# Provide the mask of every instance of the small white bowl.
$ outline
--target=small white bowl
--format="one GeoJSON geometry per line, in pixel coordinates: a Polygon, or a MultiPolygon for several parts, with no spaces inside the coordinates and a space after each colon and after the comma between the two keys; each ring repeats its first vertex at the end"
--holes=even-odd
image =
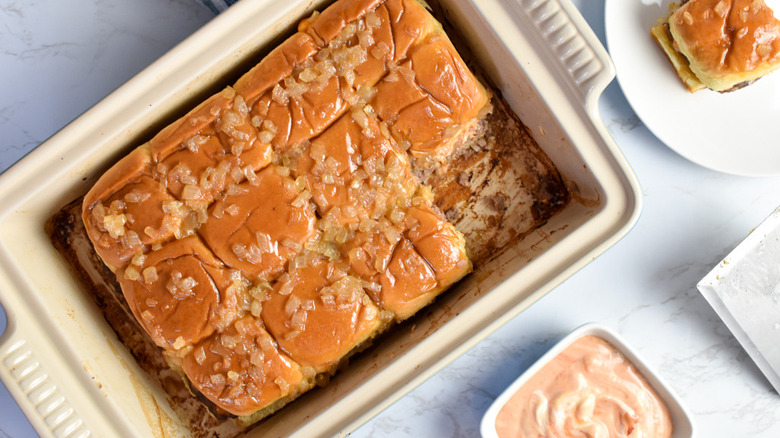
{"type": "Polygon", "coordinates": [[[588,323],[574,330],[560,341],[521,375],[493,402],[483,417],[481,424],[481,435],[485,438],[498,438],[495,424],[497,415],[501,409],[508,401],[525,383],[554,358],[565,349],[583,336],[592,335],[604,339],[617,349],[640,372],[666,405],[672,420],[673,428],[672,438],[688,438],[694,436],[692,417],[673,392],[616,333],[604,326],[596,323],[588,323]]]}

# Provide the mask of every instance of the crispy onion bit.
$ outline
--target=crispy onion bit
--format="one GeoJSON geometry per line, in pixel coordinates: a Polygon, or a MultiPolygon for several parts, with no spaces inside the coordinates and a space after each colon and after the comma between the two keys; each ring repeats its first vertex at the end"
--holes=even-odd
{"type": "Polygon", "coordinates": [[[199,147],[207,142],[209,138],[208,136],[200,135],[194,135],[183,142],[185,147],[193,153],[198,153],[199,147]]]}
{"type": "Polygon", "coordinates": [[[265,355],[263,351],[259,349],[255,349],[251,352],[250,357],[250,363],[255,366],[258,367],[262,367],[264,364],[265,355]]]}
{"type": "MultiPolygon", "coordinates": [[[[307,318],[307,312],[303,309],[298,308],[292,315],[290,321],[290,325],[294,332],[301,332],[305,329],[305,325],[307,318]]],[[[293,297],[293,295],[290,296],[293,297]]]]}
{"type": "Polygon", "coordinates": [[[216,386],[221,387],[225,385],[226,383],[225,377],[223,374],[217,373],[212,375],[211,375],[210,379],[212,384],[216,386]]]}
{"type": "Polygon", "coordinates": [[[365,19],[365,23],[367,27],[371,29],[375,29],[380,27],[382,23],[382,21],[378,14],[374,11],[373,11],[366,15],[365,19]]]}
{"type": "Polygon", "coordinates": [[[129,280],[134,281],[139,279],[140,278],[140,274],[137,269],[137,268],[131,265],[126,268],[124,273],[124,277],[129,280]]]}
{"type": "Polygon", "coordinates": [[[245,117],[248,115],[249,111],[248,107],[245,101],[241,95],[237,95],[235,99],[234,107],[237,111],[240,116],[245,117]]]}
{"type": "Polygon", "coordinates": [[[199,346],[195,351],[194,353],[194,357],[197,364],[201,365],[205,362],[206,358],[206,354],[205,350],[203,346],[199,346]]]}
{"type": "Polygon", "coordinates": [[[144,282],[148,284],[155,282],[158,278],[157,269],[153,266],[145,268],[142,272],[142,274],[144,278],[144,282]]]}
{"type": "Polygon", "coordinates": [[[195,296],[194,288],[198,285],[197,281],[191,277],[184,277],[182,273],[176,270],[173,270],[170,275],[170,279],[166,287],[166,288],[176,300],[182,300],[195,296]]]}
{"type": "Polygon", "coordinates": [[[151,197],[151,193],[142,191],[138,189],[135,189],[126,194],[124,197],[125,202],[130,203],[140,203],[146,200],[151,197]]]}
{"type": "Polygon", "coordinates": [[[261,263],[262,259],[262,251],[255,244],[251,244],[248,246],[241,244],[237,243],[233,245],[232,249],[235,255],[240,259],[253,264],[257,264],[261,263]]]}
{"type": "Polygon", "coordinates": [[[285,306],[285,314],[289,317],[293,315],[301,306],[301,300],[295,295],[290,295],[287,300],[285,306]]]}
{"type": "Polygon", "coordinates": [[[117,214],[115,215],[105,215],[103,218],[103,226],[109,234],[112,239],[117,239],[125,234],[125,230],[124,226],[127,221],[126,215],[122,214],[117,214]]]}
{"type": "Polygon", "coordinates": [[[363,316],[364,320],[369,321],[376,319],[378,315],[378,313],[377,308],[372,305],[366,305],[363,309],[363,316]]]}
{"type": "Polygon", "coordinates": [[[143,247],[143,243],[141,242],[140,238],[136,232],[131,230],[127,230],[124,236],[121,237],[121,242],[124,247],[131,249],[139,249],[143,247]]]}

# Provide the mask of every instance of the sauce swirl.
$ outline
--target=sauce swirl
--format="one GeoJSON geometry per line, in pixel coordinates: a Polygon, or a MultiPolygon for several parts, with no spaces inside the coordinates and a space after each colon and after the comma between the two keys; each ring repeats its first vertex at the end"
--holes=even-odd
{"type": "Polygon", "coordinates": [[[496,419],[496,430],[500,438],[527,437],[652,438],[671,438],[673,427],[667,407],[646,380],[630,362],[608,342],[598,337],[589,335],[577,340],[554,358],[525,383],[508,401],[499,412],[496,419]]]}

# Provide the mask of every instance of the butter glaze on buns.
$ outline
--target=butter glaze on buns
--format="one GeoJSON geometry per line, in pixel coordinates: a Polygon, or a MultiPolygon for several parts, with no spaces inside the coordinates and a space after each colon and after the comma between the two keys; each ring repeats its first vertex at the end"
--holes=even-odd
{"type": "Polygon", "coordinates": [[[116,276],[133,315],[163,353],[171,367],[186,376],[190,389],[209,401],[216,413],[233,415],[246,425],[266,416],[328,377],[343,361],[395,322],[407,319],[472,270],[463,237],[432,203],[432,192],[413,175],[438,167],[449,158],[489,109],[490,95],[464,63],[438,23],[416,0],[341,0],[300,23],[298,32],[283,42],[233,85],[209,98],[122,159],[102,175],[85,197],[81,216],[96,252],[116,276]]]}
{"type": "Polygon", "coordinates": [[[666,21],[653,28],[651,33],[667,55],[687,87],[693,91],[706,87],[719,92],[731,91],[745,86],[780,67],[780,22],[763,0],[689,0],[674,10],[666,21]]]}

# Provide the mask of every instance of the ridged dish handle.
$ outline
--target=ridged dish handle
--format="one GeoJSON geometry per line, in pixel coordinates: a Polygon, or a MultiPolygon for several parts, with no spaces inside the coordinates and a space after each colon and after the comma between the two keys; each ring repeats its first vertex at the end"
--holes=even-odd
{"type": "Polygon", "coordinates": [[[586,108],[595,110],[598,99],[606,87],[615,77],[614,67],[606,50],[575,6],[571,2],[556,0],[517,0],[548,45],[553,60],[557,61],[557,66],[567,79],[571,87],[576,90],[586,108]]]}
{"type": "Polygon", "coordinates": [[[50,339],[37,336],[38,330],[33,324],[38,319],[25,310],[24,315],[13,312],[7,302],[2,304],[7,316],[7,324],[6,331],[0,339],[0,378],[40,436],[50,436],[60,438],[82,438],[94,436],[77,412],[65,391],[55,380],[51,372],[58,364],[51,361],[42,362],[42,357],[51,356],[41,353],[47,351],[54,351],[50,339]]]}

